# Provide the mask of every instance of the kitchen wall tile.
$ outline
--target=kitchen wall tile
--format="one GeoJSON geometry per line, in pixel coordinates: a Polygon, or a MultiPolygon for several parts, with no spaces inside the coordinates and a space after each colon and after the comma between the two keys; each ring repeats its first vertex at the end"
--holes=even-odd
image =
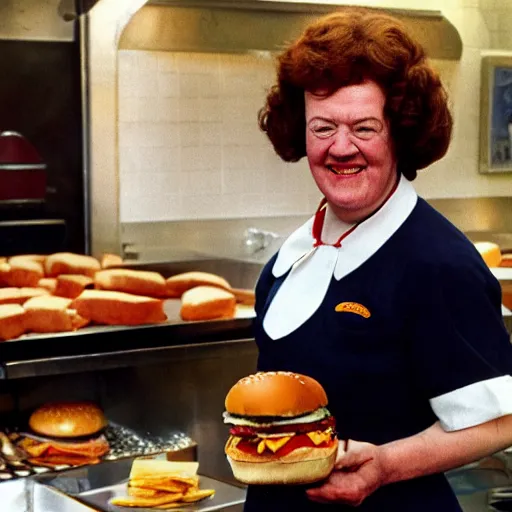
{"type": "Polygon", "coordinates": [[[174,72],[165,72],[163,73],[159,73],[157,77],[158,85],[158,95],[161,97],[179,97],[180,92],[180,88],[179,75],[174,72]]]}
{"type": "Polygon", "coordinates": [[[204,75],[199,73],[186,73],[180,72],[179,76],[180,86],[180,94],[181,98],[199,98],[201,94],[201,83],[204,79],[204,75]]]}
{"type": "Polygon", "coordinates": [[[222,130],[222,124],[214,122],[205,122],[200,122],[200,141],[201,145],[206,146],[217,146],[221,149],[223,147],[222,130]]]}
{"type": "Polygon", "coordinates": [[[200,121],[209,123],[222,121],[223,117],[223,113],[218,98],[212,97],[206,98],[201,98],[198,103],[198,107],[200,111],[200,121]]]}
{"type": "Polygon", "coordinates": [[[204,76],[200,83],[200,93],[201,97],[206,98],[218,98],[220,94],[220,79],[218,73],[213,69],[211,69],[207,76],[204,76]]]}
{"type": "Polygon", "coordinates": [[[222,193],[228,195],[242,195],[244,191],[244,176],[242,171],[240,168],[228,169],[224,167],[222,174],[222,193]]]}
{"type": "Polygon", "coordinates": [[[148,107],[147,112],[153,113],[153,109],[157,111],[154,114],[153,120],[159,121],[170,122],[179,122],[179,99],[171,97],[160,97],[155,100],[157,101],[152,101],[152,105],[148,107]]]}
{"type": "Polygon", "coordinates": [[[175,62],[181,74],[193,73],[208,74],[208,69],[214,65],[218,58],[216,54],[197,53],[189,52],[175,52],[175,62]]]}
{"type": "Polygon", "coordinates": [[[243,178],[243,193],[253,193],[258,194],[265,195],[266,191],[265,180],[263,175],[256,169],[248,169],[241,171],[243,178]]]}
{"type": "Polygon", "coordinates": [[[200,148],[199,152],[201,159],[201,166],[202,170],[212,171],[212,174],[218,175],[220,177],[221,173],[222,161],[222,148],[216,145],[207,146],[205,145],[200,148]]]}
{"type": "Polygon", "coordinates": [[[182,175],[183,181],[182,185],[183,187],[182,191],[186,197],[196,195],[200,196],[213,194],[214,195],[220,195],[222,190],[221,173],[213,173],[206,170],[200,170],[195,172],[184,172],[182,175]]]}
{"type": "Polygon", "coordinates": [[[181,152],[180,147],[150,147],[148,148],[138,148],[139,153],[141,156],[141,163],[138,165],[140,170],[149,174],[153,172],[162,172],[173,173],[180,172],[180,156],[181,152]]]}
{"type": "Polygon", "coordinates": [[[212,194],[198,195],[189,194],[182,199],[182,205],[183,207],[180,213],[180,219],[185,220],[218,218],[223,216],[222,207],[221,195],[212,194]]]}
{"type": "Polygon", "coordinates": [[[171,52],[156,52],[158,63],[158,71],[164,73],[169,73],[177,71],[177,66],[175,57],[175,53],[171,52]]]}
{"type": "Polygon", "coordinates": [[[180,122],[181,148],[192,147],[198,148],[201,144],[201,122],[180,122]]]}
{"type": "Polygon", "coordinates": [[[201,147],[197,146],[188,146],[181,149],[181,168],[183,172],[192,171],[213,171],[212,174],[220,176],[222,157],[221,148],[216,146],[205,146],[201,147]]]}
{"type": "Polygon", "coordinates": [[[155,74],[159,67],[159,58],[157,52],[143,51],[138,52],[137,64],[138,68],[141,73],[155,74]]]}
{"type": "Polygon", "coordinates": [[[268,169],[264,174],[263,172],[261,177],[265,179],[265,193],[282,193],[286,190],[287,178],[287,174],[283,169],[279,167],[268,169]]]}
{"type": "Polygon", "coordinates": [[[119,161],[120,175],[124,175],[126,173],[139,172],[141,169],[141,153],[140,148],[136,147],[126,147],[120,148],[119,155],[119,161]]]}
{"type": "Polygon", "coordinates": [[[186,172],[187,171],[200,171],[202,168],[202,156],[199,150],[199,146],[188,146],[182,147],[181,154],[181,169],[186,172]]]}
{"type": "Polygon", "coordinates": [[[244,170],[253,167],[254,155],[253,147],[249,145],[230,145],[226,144],[224,147],[224,156],[223,163],[224,169],[244,170]]]}
{"type": "MultiPolygon", "coordinates": [[[[164,221],[177,215],[178,215],[182,208],[182,201],[183,199],[181,195],[163,195],[157,200],[153,197],[147,197],[141,196],[137,197],[137,204],[144,204],[144,209],[140,211],[142,212],[140,222],[164,221]]],[[[132,217],[134,216],[132,212],[126,212],[127,215],[132,217]]]]}
{"type": "Polygon", "coordinates": [[[120,96],[118,100],[119,104],[119,122],[130,122],[134,123],[140,120],[139,117],[139,98],[131,96],[120,96]]]}
{"type": "Polygon", "coordinates": [[[223,190],[222,195],[218,197],[219,207],[220,213],[218,217],[223,218],[234,218],[239,217],[239,212],[244,210],[245,207],[241,193],[227,193],[223,190]]]}
{"type": "Polygon", "coordinates": [[[155,98],[158,96],[159,88],[158,77],[157,73],[148,73],[140,72],[137,81],[133,90],[136,97],[141,98],[155,98]]]}
{"type": "Polygon", "coordinates": [[[195,98],[181,97],[179,104],[179,116],[180,122],[200,121],[200,102],[199,98],[195,98]]]}

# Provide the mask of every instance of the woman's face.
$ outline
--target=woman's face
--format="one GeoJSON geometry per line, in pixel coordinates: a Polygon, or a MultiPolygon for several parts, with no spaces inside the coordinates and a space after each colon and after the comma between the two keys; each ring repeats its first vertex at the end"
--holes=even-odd
{"type": "Polygon", "coordinates": [[[379,208],[392,189],[397,178],[396,163],[388,122],[384,115],[385,97],[383,92],[375,82],[367,81],[361,84],[348,86],[341,88],[329,96],[322,96],[321,91],[305,92],[306,138],[306,150],[310,168],[315,182],[337,216],[345,222],[356,222],[365,218],[379,208]]]}

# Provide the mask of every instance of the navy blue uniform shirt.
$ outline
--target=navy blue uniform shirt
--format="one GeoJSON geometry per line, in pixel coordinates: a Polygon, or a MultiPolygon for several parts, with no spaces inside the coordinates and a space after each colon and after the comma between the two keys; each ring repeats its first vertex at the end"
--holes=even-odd
{"type": "MultiPolygon", "coordinates": [[[[290,371],[312,376],[323,385],[329,400],[328,408],[336,419],[339,438],[382,444],[419,433],[439,420],[448,431],[472,426],[512,412],[511,398],[496,406],[502,397],[492,389],[496,381],[512,396],[509,374],[512,368],[512,347],[502,319],[500,286],[471,242],[457,229],[419,197],[409,215],[380,248],[357,268],[338,280],[332,277],[321,305],[304,323],[285,336],[273,340],[265,331],[263,321],[270,304],[290,272],[275,278],[272,271],[276,260],[276,255],[266,265],[257,284],[255,333],[259,350],[258,371],[290,371]],[[341,303],[353,304],[347,308],[336,308],[341,303]],[[477,398],[491,396],[493,400],[477,398]]],[[[356,509],[362,512],[453,512],[461,510],[443,474],[382,486],[356,509]]],[[[353,507],[320,504],[309,501],[302,486],[249,486],[245,512],[300,511],[354,511],[353,507]]],[[[302,297],[290,297],[289,309],[302,297]]]]}

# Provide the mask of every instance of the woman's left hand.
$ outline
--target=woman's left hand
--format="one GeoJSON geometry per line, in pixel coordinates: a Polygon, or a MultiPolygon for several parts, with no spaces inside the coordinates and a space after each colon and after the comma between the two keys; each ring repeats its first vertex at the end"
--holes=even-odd
{"type": "Polygon", "coordinates": [[[379,447],[372,444],[350,440],[346,444],[346,452],[342,446],[344,444],[341,440],[334,471],[319,487],[311,488],[306,491],[310,500],[322,503],[341,503],[356,506],[361,504],[363,500],[381,486],[383,482],[383,470],[381,462],[379,447]]]}

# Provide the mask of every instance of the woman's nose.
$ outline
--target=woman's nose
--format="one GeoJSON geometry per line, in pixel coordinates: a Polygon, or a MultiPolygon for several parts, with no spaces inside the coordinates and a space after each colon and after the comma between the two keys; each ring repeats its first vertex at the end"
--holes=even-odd
{"type": "Polygon", "coordinates": [[[352,156],[360,151],[351,139],[349,132],[345,130],[339,130],[335,135],[332,143],[329,149],[329,153],[333,156],[340,158],[344,158],[352,156]]]}

